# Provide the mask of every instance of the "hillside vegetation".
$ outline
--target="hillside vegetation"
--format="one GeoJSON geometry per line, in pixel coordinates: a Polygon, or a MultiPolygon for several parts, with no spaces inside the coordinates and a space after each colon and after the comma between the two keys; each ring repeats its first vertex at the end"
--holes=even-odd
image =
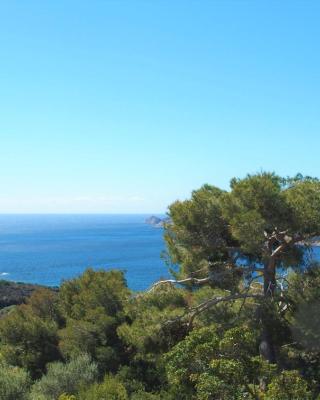
{"type": "Polygon", "coordinates": [[[308,177],[281,178],[274,174],[262,173],[232,180],[229,193],[207,184],[194,192],[189,200],[176,202],[169,207],[168,220],[164,227],[168,261],[179,266],[172,269],[173,279],[155,283],[148,291],[137,293],[129,291],[122,271],[86,270],[82,276],[63,283],[58,292],[39,287],[23,304],[12,307],[0,318],[0,400],[157,400],[216,400],[299,400],[320,399],[320,270],[312,259],[312,239],[320,234],[320,184],[317,179],[308,177]]]}

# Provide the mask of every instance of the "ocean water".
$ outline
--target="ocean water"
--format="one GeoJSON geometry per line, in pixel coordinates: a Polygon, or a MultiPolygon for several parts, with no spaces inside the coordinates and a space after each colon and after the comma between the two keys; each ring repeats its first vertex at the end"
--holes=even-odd
{"type": "MultiPolygon", "coordinates": [[[[52,286],[58,286],[64,280],[79,276],[87,267],[107,269],[117,268],[125,271],[128,286],[134,290],[144,290],[160,278],[169,277],[167,266],[160,256],[165,247],[162,229],[153,227],[145,223],[145,219],[150,215],[0,215],[0,279],[42,284],[52,286]]],[[[320,247],[314,247],[312,257],[316,260],[320,260],[320,247]]]]}
{"type": "Polygon", "coordinates": [[[160,256],[165,247],[162,229],[145,224],[145,219],[150,215],[0,215],[0,279],[42,284],[52,286],[59,285],[63,280],[79,276],[87,267],[107,269],[117,268],[125,271],[128,285],[132,290],[144,290],[161,277],[169,277],[168,268],[160,256]]]}

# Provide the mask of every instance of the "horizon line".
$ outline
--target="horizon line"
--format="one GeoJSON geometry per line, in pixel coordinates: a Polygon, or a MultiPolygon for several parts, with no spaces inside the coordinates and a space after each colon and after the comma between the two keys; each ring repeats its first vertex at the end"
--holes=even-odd
{"type": "Polygon", "coordinates": [[[0,212],[0,216],[7,215],[161,215],[168,214],[165,212],[136,212],[138,213],[130,212],[0,212]]]}

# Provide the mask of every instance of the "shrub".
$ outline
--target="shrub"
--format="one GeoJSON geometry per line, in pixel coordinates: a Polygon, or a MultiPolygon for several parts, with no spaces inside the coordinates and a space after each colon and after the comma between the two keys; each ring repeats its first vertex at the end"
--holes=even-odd
{"type": "Polygon", "coordinates": [[[306,381],[301,377],[297,371],[283,371],[279,376],[275,377],[272,381],[268,386],[268,390],[264,400],[302,400],[309,400],[312,398],[311,393],[308,389],[306,381]]]}
{"type": "Polygon", "coordinates": [[[65,282],[62,284],[59,294],[59,309],[66,322],[65,328],[59,331],[60,341],[59,346],[63,355],[67,358],[76,356],[80,353],[88,353],[97,363],[101,373],[116,371],[121,363],[121,358],[123,351],[123,346],[117,334],[117,328],[123,321],[123,303],[129,294],[122,271],[94,271],[88,268],[81,277],[65,282]]]}
{"type": "Polygon", "coordinates": [[[61,357],[58,348],[57,325],[52,321],[45,321],[33,313],[30,307],[24,305],[17,307],[0,321],[1,352],[6,362],[11,365],[15,365],[26,369],[35,378],[39,377],[45,371],[45,367],[48,362],[55,361],[61,357]]]}
{"type": "Polygon", "coordinates": [[[163,395],[162,398],[160,394],[155,394],[143,391],[138,391],[140,392],[133,393],[130,399],[133,400],[158,400],[163,399],[163,395]]]}
{"type": "Polygon", "coordinates": [[[43,398],[47,400],[55,400],[59,398],[59,396],[67,394],[76,394],[80,387],[86,385],[91,384],[97,377],[97,365],[91,361],[91,359],[87,354],[83,354],[65,364],[61,362],[52,363],[48,365],[48,371],[33,387],[31,395],[32,400],[37,400],[43,398]]]}
{"type": "Polygon", "coordinates": [[[76,397],[74,395],[70,395],[63,393],[65,394],[60,395],[58,399],[59,400],[76,400],[76,397]]]}
{"type": "Polygon", "coordinates": [[[27,395],[30,382],[29,376],[27,372],[21,368],[15,367],[10,366],[4,363],[0,363],[0,400],[23,400],[27,399],[27,395]]]}
{"type": "Polygon", "coordinates": [[[113,376],[109,375],[105,377],[103,382],[99,384],[99,383],[94,384],[89,388],[80,392],[79,400],[128,400],[128,395],[126,390],[123,384],[116,378],[113,376]]]}

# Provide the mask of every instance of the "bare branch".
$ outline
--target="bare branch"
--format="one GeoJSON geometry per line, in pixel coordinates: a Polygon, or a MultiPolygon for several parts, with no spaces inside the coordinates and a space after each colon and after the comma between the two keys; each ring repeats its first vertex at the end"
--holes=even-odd
{"type": "MultiPolygon", "coordinates": [[[[245,293],[240,293],[227,296],[223,296],[210,299],[202,303],[195,307],[188,309],[181,315],[169,320],[165,321],[164,324],[165,325],[173,323],[177,321],[181,321],[185,318],[189,316],[188,327],[190,329],[196,316],[202,312],[222,302],[234,301],[240,299],[244,299],[244,301],[249,298],[264,298],[264,295],[250,294],[246,291],[245,293]]],[[[242,302],[242,307],[244,305],[242,302]]]]}
{"type": "MultiPolygon", "coordinates": [[[[248,283],[247,287],[245,291],[245,294],[248,294],[250,289],[251,289],[251,286],[254,280],[260,278],[260,276],[255,276],[257,277],[252,277],[248,283]]],[[[237,318],[239,318],[246,301],[248,297],[247,296],[243,298],[241,305],[239,309],[237,318]]]]}
{"type": "Polygon", "coordinates": [[[191,277],[192,277],[197,274],[201,272],[208,272],[208,268],[206,265],[206,267],[199,269],[195,271],[193,271],[190,273],[191,277]]]}
{"type": "Polygon", "coordinates": [[[202,285],[207,283],[210,282],[211,278],[209,277],[198,279],[193,277],[189,277],[191,278],[181,279],[183,280],[177,280],[171,279],[159,281],[152,285],[148,292],[150,292],[156,288],[158,286],[164,284],[169,284],[173,285],[178,284],[192,283],[198,285],[202,285]]]}
{"type": "Polygon", "coordinates": [[[239,294],[234,294],[227,296],[223,296],[210,299],[191,309],[189,312],[193,313],[192,314],[189,321],[189,325],[192,325],[194,318],[200,313],[222,302],[224,302],[233,301],[238,299],[257,298],[261,298],[265,297],[263,295],[244,293],[237,293],[239,294]]]}
{"type": "MultiPolygon", "coordinates": [[[[153,291],[156,287],[161,285],[166,284],[176,285],[189,283],[194,284],[199,286],[210,282],[214,280],[212,271],[209,276],[204,278],[196,278],[192,275],[206,270],[206,268],[203,268],[191,273],[192,276],[184,279],[179,280],[171,279],[163,280],[159,281],[152,285],[150,289],[146,292],[150,292],[153,291]]],[[[263,269],[255,266],[241,266],[231,268],[235,271],[240,271],[244,273],[254,272],[263,273],[263,269]]],[[[224,275],[223,270],[222,272],[221,270],[220,275],[224,275]]]]}
{"type": "Polygon", "coordinates": [[[286,231],[285,231],[275,235],[277,241],[281,243],[276,249],[272,252],[271,257],[274,258],[279,254],[289,245],[291,245],[300,242],[307,239],[308,238],[304,236],[299,234],[294,237],[286,235],[286,231]]]}
{"type": "Polygon", "coordinates": [[[283,243],[280,245],[272,252],[271,257],[274,258],[284,250],[287,245],[287,243],[283,243]]]}

